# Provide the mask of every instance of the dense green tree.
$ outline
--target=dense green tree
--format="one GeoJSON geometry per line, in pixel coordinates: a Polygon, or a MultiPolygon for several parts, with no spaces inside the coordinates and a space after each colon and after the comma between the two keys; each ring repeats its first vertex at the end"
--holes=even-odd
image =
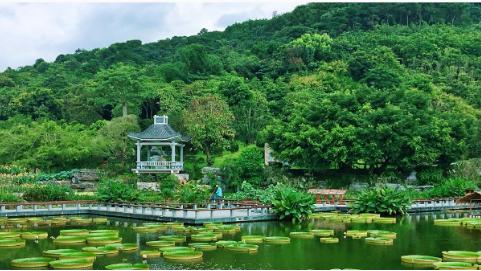
{"type": "Polygon", "coordinates": [[[187,134],[192,137],[192,144],[203,151],[206,156],[207,163],[210,167],[213,163],[212,158],[212,154],[225,149],[233,138],[235,133],[232,127],[233,115],[230,111],[226,102],[215,96],[205,96],[207,97],[198,98],[193,100],[189,109],[184,111],[183,116],[183,121],[187,134]]]}

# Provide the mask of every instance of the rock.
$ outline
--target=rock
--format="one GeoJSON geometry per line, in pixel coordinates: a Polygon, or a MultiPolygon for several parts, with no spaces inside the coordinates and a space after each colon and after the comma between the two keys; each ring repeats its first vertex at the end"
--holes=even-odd
{"type": "Polygon", "coordinates": [[[159,191],[159,186],[158,182],[137,182],[137,189],[142,190],[146,190],[159,191]]]}

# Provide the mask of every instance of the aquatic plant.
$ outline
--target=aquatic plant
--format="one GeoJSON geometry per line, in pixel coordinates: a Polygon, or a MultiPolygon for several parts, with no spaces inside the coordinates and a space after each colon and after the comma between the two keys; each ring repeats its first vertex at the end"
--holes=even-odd
{"type": "Polygon", "coordinates": [[[264,237],[264,239],[265,243],[270,244],[288,244],[290,243],[290,239],[289,237],[279,236],[270,236],[268,237],[264,237]]]}
{"type": "Polygon", "coordinates": [[[233,244],[225,246],[225,249],[232,251],[239,252],[253,253],[257,252],[258,248],[258,245],[253,244],[237,243],[238,244],[233,244]]]}
{"type": "Polygon", "coordinates": [[[263,243],[264,239],[264,236],[258,235],[244,235],[241,237],[241,241],[245,243],[252,244],[259,244],[263,243]]]}
{"type": "Polygon", "coordinates": [[[402,190],[389,188],[390,187],[377,187],[366,189],[360,192],[354,202],[351,206],[351,211],[354,213],[374,213],[392,215],[400,214],[403,215],[411,204],[411,200],[408,194],[402,190]]]}
{"type": "Polygon", "coordinates": [[[49,264],[52,268],[57,269],[84,269],[91,268],[93,264],[93,262],[88,259],[77,258],[75,259],[66,259],[51,261],[49,264]]]}
{"type": "Polygon", "coordinates": [[[314,238],[314,234],[311,232],[290,232],[289,236],[292,238],[306,239],[310,239],[314,238]]]}
{"type": "Polygon", "coordinates": [[[12,267],[21,268],[33,268],[48,267],[49,263],[49,262],[53,261],[53,259],[48,257],[34,257],[30,258],[27,258],[15,259],[11,261],[11,265],[12,267]]]}
{"type": "Polygon", "coordinates": [[[117,264],[112,264],[105,266],[105,269],[110,270],[147,270],[149,269],[149,265],[148,264],[140,263],[133,263],[135,264],[127,263],[119,263],[117,264]]]}

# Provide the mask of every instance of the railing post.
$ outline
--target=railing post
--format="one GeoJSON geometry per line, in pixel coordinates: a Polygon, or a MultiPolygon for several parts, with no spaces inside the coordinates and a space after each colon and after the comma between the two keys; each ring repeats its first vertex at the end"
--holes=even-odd
{"type": "Polygon", "coordinates": [[[231,207],[230,212],[230,216],[232,219],[233,215],[233,210],[231,207]]]}
{"type": "Polygon", "coordinates": [[[47,207],[48,211],[51,211],[52,209],[52,204],[48,204],[47,207]]]}
{"type": "Polygon", "coordinates": [[[161,213],[162,217],[166,217],[165,216],[166,209],[162,207],[161,213]]]}
{"type": "Polygon", "coordinates": [[[63,203],[61,206],[63,212],[64,211],[65,211],[66,206],[67,205],[63,203]]]}
{"type": "MultiPolygon", "coordinates": [[[[36,214],[37,210],[37,204],[34,204],[33,206],[33,210],[36,214]]],[[[3,205],[2,207],[4,207],[3,205]]]]}
{"type": "Polygon", "coordinates": [[[0,208],[1,212],[5,212],[6,208],[5,205],[2,205],[0,208]]]}
{"type": "Polygon", "coordinates": [[[247,210],[247,216],[250,216],[250,207],[249,207],[245,210],[247,210]]]}
{"type": "Polygon", "coordinates": [[[194,217],[196,221],[198,218],[198,211],[199,210],[195,209],[195,212],[194,217]]]}
{"type": "Polygon", "coordinates": [[[77,203],[76,205],[76,209],[79,210],[80,210],[81,205],[79,204],[81,203],[77,203]]]}
{"type": "Polygon", "coordinates": [[[214,210],[212,209],[210,209],[210,219],[213,219],[213,214],[214,210]]]}
{"type": "Polygon", "coordinates": [[[22,211],[23,207],[22,209],[22,205],[17,205],[16,208],[17,213],[18,212],[22,211]]]}

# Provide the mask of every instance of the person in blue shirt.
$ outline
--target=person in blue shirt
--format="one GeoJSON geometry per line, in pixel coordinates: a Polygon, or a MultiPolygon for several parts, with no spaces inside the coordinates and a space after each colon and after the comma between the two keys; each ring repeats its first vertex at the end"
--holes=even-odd
{"type": "Polygon", "coordinates": [[[216,185],[211,196],[211,201],[215,201],[214,202],[217,200],[222,199],[223,194],[222,189],[219,185],[216,185]]]}

